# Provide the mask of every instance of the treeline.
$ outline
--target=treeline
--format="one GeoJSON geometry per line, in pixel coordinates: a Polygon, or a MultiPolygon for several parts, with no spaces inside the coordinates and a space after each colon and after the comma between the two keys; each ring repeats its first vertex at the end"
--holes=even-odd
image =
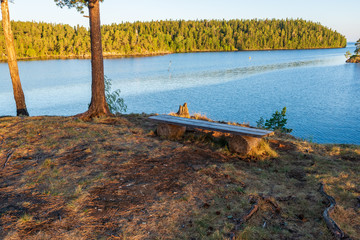
{"type": "MultiPolygon", "coordinates": [[[[344,36],[320,24],[300,19],[292,20],[258,20],[228,20],[174,21],[161,21],[126,23],[106,25],[102,26],[103,47],[104,55],[123,55],[184,52],[205,51],[226,51],[249,50],[282,49],[336,48],[346,47],[346,40],[344,36]]],[[[68,57],[90,56],[90,37],[88,29],[80,26],[72,27],[68,25],[30,22],[12,22],[16,48],[18,58],[35,57],[53,57],[57,56],[68,57]]],[[[0,34],[0,59],[6,59],[5,42],[3,34],[0,34]]]]}

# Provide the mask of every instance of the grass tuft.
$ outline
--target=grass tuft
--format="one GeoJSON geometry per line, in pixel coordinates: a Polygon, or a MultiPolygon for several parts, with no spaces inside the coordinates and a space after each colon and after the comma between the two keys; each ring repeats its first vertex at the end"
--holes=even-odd
{"type": "Polygon", "coordinates": [[[257,147],[252,149],[249,154],[253,159],[262,161],[265,160],[266,160],[279,157],[278,153],[270,147],[269,142],[266,140],[264,139],[260,141],[257,147]]]}

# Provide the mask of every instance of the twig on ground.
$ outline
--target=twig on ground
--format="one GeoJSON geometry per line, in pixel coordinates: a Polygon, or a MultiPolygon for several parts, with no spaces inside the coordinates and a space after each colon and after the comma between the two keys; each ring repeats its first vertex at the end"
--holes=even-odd
{"type": "Polygon", "coordinates": [[[347,234],[343,232],[333,219],[330,217],[329,213],[334,210],[335,206],[336,206],[336,202],[334,198],[326,193],[324,190],[324,184],[322,183],[321,182],[319,191],[325,196],[330,203],[330,206],[325,209],[323,213],[323,216],[328,228],[335,237],[337,239],[345,239],[349,240],[351,239],[347,234]]]}

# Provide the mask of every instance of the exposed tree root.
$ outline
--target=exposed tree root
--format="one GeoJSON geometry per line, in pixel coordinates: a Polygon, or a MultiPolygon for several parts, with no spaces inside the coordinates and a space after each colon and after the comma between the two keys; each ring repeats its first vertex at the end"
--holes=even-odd
{"type": "Polygon", "coordinates": [[[350,240],[351,239],[347,234],[343,232],[333,219],[329,215],[331,211],[333,211],[336,205],[336,202],[334,198],[326,193],[324,190],[324,184],[322,183],[321,182],[319,191],[325,196],[330,203],[330,206],[325,209],[323,213],[323,216],[328,228],[335,237],[337,239],[346,239],[350,240]]]}
{"type": "Polygon", "coordinates": [[[15,151],[8,151],[8,153],[7,153],[5,161],[2,167],[3,170],[6,166],[9,160],[14,152],[15,151]]]}
{"type": "Polygon", "coordinates": [[[75,115],[75,116],[73,117],[78,118],[84,121],[91,121],[92,119],[104,117],[111,117],[114,115],[109,112],[111,111],[105,111],[107,110],[97,112],[89,109],[89,110],[83,113],[75,115]]]}

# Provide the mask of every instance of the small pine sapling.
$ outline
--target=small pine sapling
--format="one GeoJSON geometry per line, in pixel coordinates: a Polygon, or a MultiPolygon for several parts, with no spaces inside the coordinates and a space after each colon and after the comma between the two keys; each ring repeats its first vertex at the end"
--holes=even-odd
{"type": "MultiPolygon", "coordinates": [[[[293,130],[285,127],[287,123],[286,114],[286,107],[284,107],[281,112],[277,111],[271,116],[273,117],[265,121],[265,128],[268,129],[275,130],[279,130],[282,132],[289,133],[293,130]]],[[[257,121],[258,125],[261,123],[261,118],[258,123],[257,121]]]]}
{"type": "Polygon", "coordinates": [[[259,117],[261,118],[257,121],[256,120],[257,125],[257,129],[258,128],[264,129],[265,127],[265,121],[263,117],[259,117]]]}

